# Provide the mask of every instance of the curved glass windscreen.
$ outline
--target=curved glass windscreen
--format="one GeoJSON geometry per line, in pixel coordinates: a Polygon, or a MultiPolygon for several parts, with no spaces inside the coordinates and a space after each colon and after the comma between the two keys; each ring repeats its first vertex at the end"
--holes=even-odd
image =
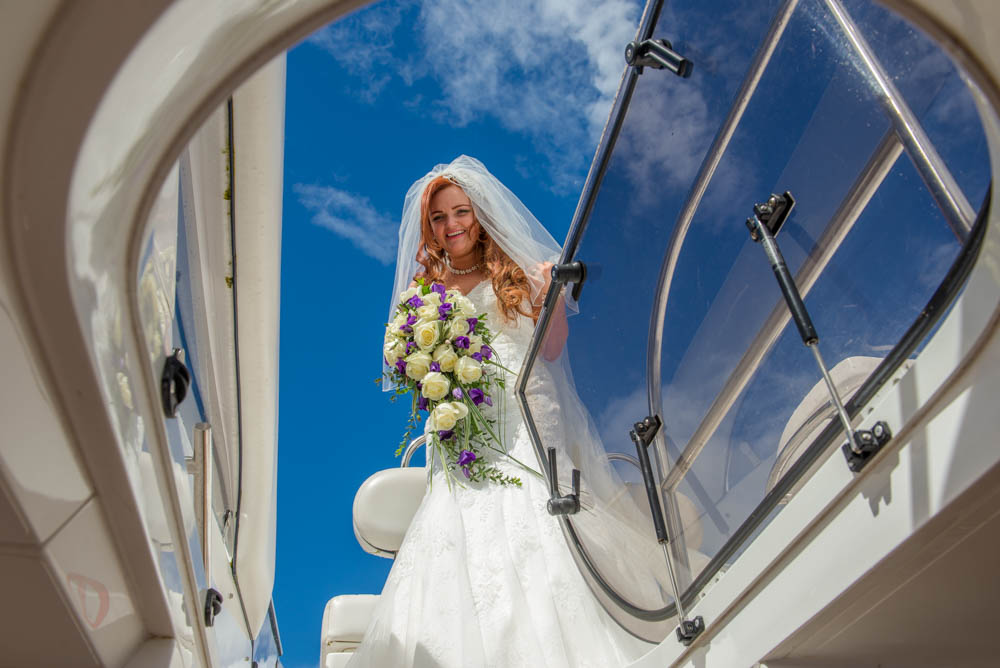
{"type": "Polygon", "coordinates": [[[752,240],[745,221],[773,194],[791,193],[795,205],[775,238],[819,334],[819,350],[844,401],[865,384],[919,316],[967,240],[991,178],[986,146],[972,91],[942,50],[895,15],[868,2],[831,0],[773,1],[735,9],[729,1],[671,2],[664,7],[652,37],[670,39],[673,49],[694,63],[688,79],[647,67],[638,82],[588,219],[576,223],[568,245],[589,270],[562,354],[539,354],[529,368],[524,407],[536,423],[539,449],[556,448],[562,494],[569,493],[568,469],[581,468],[583,509],[565,520],[567,534],[590,579],[620,610],[611,612],[636,633],[659,641],[666,633],[649,621],[673,617],[675,589],[690,601],[705,580],[736,559],[749,540],[748,519],[831,422],[834,410],[814,357],[800,338],[761,244],[752,240]],[[663,424],[648,450],[670,540],[669,564],[657,540],[630,428],[651,413],[663,424]]]}

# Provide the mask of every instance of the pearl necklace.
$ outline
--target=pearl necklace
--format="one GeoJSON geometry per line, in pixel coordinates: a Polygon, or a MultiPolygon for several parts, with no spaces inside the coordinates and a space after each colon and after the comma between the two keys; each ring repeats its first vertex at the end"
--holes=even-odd
{"type": "Polygon", "coordinates": [[[453,268],[446,259],[445,263],[449,271],[455,275],[460,276],[467,275],[472,273],[476,271],[480,268],[480,264],[478,263],[469,268],[465,269],[459,269],[453,268]]]}

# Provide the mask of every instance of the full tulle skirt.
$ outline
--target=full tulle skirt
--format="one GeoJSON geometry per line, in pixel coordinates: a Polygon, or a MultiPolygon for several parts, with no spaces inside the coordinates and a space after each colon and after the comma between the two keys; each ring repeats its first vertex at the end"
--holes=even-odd
{"type": "MultiPolygon", "coordinates": [[[[464,668],[487,667],[609,668],[628,664],[650,647],[626,633],[610,618],[590,592],[570,554],[557,520],[546,513],[547,489],[539,478],[521,471],[522,488],[483,484],[449,488],[442,473],[437,472],[408,532],[391,571],[362,644],[349,664],[351,668],[400,666],[464,668]]],[[[523,429],[514,452],[523,461],[535,461],[525,443],[523,429]]]]}

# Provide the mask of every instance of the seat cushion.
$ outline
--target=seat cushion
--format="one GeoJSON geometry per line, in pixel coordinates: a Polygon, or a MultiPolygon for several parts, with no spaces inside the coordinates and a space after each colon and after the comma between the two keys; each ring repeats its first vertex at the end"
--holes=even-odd
{"type": "Polygon", "coordinates": [[[324,611],[321,632],[321,650],[324,662],[328,654],[355,648],[361,642],[379,598],[379,595],[340,595],[329,600],[324,611]]]}
{"type": "Polygon", "coordinates": [[[330,653],[325,658],[325,662],[321,664],[324,668],[342,668],[348,664],[352,656],[352,652],[330,653]]]}
{"type": "Polygon", "coordinates": [[[390,469],[376,472],[361,485],[354,499],[353,514],[355,534],[362,548],[369,553],[393,559],[424,495],[427,475],[426,467],[390,469]]]}

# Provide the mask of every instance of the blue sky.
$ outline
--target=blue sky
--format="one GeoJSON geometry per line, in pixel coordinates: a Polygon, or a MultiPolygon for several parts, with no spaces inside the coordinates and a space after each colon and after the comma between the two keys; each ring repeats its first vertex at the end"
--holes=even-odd
{"type": "MultiPolygon", "coordinates": [[[[283,241],[277,570],[274,597],[288,668],[317,665],[322,607],[334,594],[378,592],[392,563],[362,552],[350,526],[354,491],[374,471],[399,465],[393,455],[407,416],[373,384],[390,295],[398,220],[407,187],[431,168],[464,152],[480,159],[519,196],[559,241],[565,235],[624,66],[622,49],[633,37],[641,8],[638,2],[585,0],[484,1],[382,2],[319,32],[288,53],[283,241]]],[[[675,275],[666,317],[663,370],[665,432],[682,445],[779,296],[762,252],[748,240],[742,221],[766,194],[792,189],[800,201],[779,240],[792,270],[796,272],[889,124],[863,75],[817,2],[803,2],[761,83],[784,93],[754,97],[696,217],[675,275]]],[[[592,270],[568,344],[578,388],[609,450],[630,450],[626,429],[647,412],[644,364],[652,290],[622,290],[622,285],[654,285],[672,224],[779,0],[743,3],[704,0],[698,3],[667,3],[656,32],[696,62],[690,80],[648,70],[641,78],[579,255],[592,270]]],[[[807,299],[830,367],[847,356],[884,356],[935,288],[959,247],[905,155],[897,163],[807,299]]],[[[693,469],[730,525],[706,532],[704,551],[715,550],[761,498],[783,425],[819,375],[793,329],[787,327],[693,469]]],[[[845,2],[976,208],[989,181],[986,154],[969,96],[944,56],[880,8],[852,0],[845,2]]]]}
{"type": "Polygon", "coordinates": [[[399,465],[393,454],[405,425],[406,414],[376,387],[382,331],[391,290],[398,220],[407,187],[432,167],[464,153],[477,157],[523,200],[558,240],[564,239],[583,183],[624,67],[623,47],[633,38],[641,8],[638,2],[582,0],[479,2],[442,0],[432,3],[390,1],[376,4],[318,32],[288,53],[282,291],[277,571],[274,598],[288,668],[315,666],[318,660],[321,615],[327,599],[341,593],[378,593],[392,562],[363,553],[352,532],[351,506],[356,488],[374,471],[399,465]]]}

